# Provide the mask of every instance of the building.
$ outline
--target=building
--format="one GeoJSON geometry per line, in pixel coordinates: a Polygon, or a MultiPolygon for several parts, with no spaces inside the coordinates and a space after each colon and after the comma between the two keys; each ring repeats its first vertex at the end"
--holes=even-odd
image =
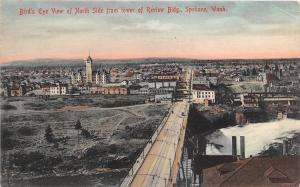
{"type": "Polygon", "coordinates": [[[102,90],[102,94],[107,95],[128,95],[128,89],[126,87],[122,86],[115,86],[113,87],[103,87],[102,90]]]}
{"type": "Polygon", "coordinates": [[[50,93],[50,95],[66,95],[67,93],[68,88],[67,84],[57,83],[53,84],[51,84],[49,89],[50,93]]]}
{"type": "Polygon", "coordinates": [[[44,83],[46,84],[42,84],[41,87],[41,94],[44,95],[50,95],[50,85],[52,84],[48,83],[44,83]]]}
{"type": "Polygon", "coordinates": [[[137,85],[130,85],[129,88],[129,94],[132,95],[147,95],[149,94],[149,90],[147,86],[141,87],[143,86],[137,85]]]}
{"type": "Polygon", "coordinates": [[[72,72],[71,75],[71,81],[70,81],[72,85],[75,85],[83,82],[83,76],[84,78],[82,71],[81,73],[80,71],[76,73],[72,72]]]}
{"type": "Polygon", "coordinates": [[[142,81],[143,79],[143,74],[138,72],[135,72],[134,74],[135,80],[142,81]]]}
{"type": "Polygon", "coordinates": [[[167,80],[169,81],[157,80],[153,80],[149,82],[149,87],[150,89],[154,88],[152,89],[167,88],[171,88],[169,87],[175,88],[177,84],[177,82],[175,81],[167,80]]]}
{"type": "Polygon", "coordinates": [[[106,72],[102,71],[98,71],[95,75],[95,82],[97,85],[106,84],[107,84],[108,80],[108,74],[106,72]]]}
{"type": "Polygon", "coordinates": [[[199,84],[204,85],[209,88],[210,86],[210,81],[206,78],[208,77],[193,77],[192,84],[199,84]]]}
{"type": "Polygon", "coordinates": [[[203,186],[208,187],[213,187],[218,186],[222,187],[241,186],[260,186],[269,187],[284,186],[295,187],[300,185],[300,177],[299,173],[300,169],[300,155],[295,155],[293,156],[261,156],[249,158],[250,159],[239,160],[232,162],[223,163],[203,170],[203,186]]]}
{"type": "Polygon", "coordinates": [[[149,87],[149,94],[155,95],[156,94],[166,94],[175,92],[177,84],[177,81],[173,80],[151,80],[148,85],[149,87]]]}
{"type": "Polygon", "coordinates": [[[152,95],[164,95],[163,97],[167,96],[168,98],[171,92],[173,97],[173,93],[176,91],[177,83],[179,79],[179,73],[177,72],[167,72],[169,73],[152,74],[150,75],[149,84],[148,82],[149,94],[152,95]]]}
{"type": "Polygon", "coordinates": [[[91,94],[95,94],[95,95],[99,94],[108,95],[128,95],[128,90],[125,86],[115,85],[111,85],[107,86],[107,85],[105,86],[94,86],[90,88],[90,90],[91,94]]]}
{"type": "Polygon", "coordinates": [[[216,76],[211,76],[207,77],[207,78],[212,85],[217,85],[218,81],[218,77],[216,76]]]}
{"type": "Polygon", "coordinates": [[[10,86],[9,88],[8,84],[4,83],[6,84],[1,84],[0,89],[0,96],[5,97],[9,97],[11,93],[10,90],[10,86]]]}
{"type": "Polygon", "coordinates": [[[194,73],[192,77],[193,77],[192,82],[192,84],[201,84],[207,86],[209,89],[211,85],[217,85],[218,81],[218,77],[208,76],[195,76],[198,75],[194,72],[192,73],[194,73]]]}
{"type": "Polygon", "coordinates": [[[26,92],[25,86],[20,84],[21,83],[12,83],[12,85],[10,91],[10,96],[14,97],[19,96],[23,96],[26,92]]]}
{"type": "Polygon", "coordinates": [[[168,93],[164,94],[156,94],[154,97],[154,101],[157,102],[165,101],[169,101],[173,99],[173,94],[171,93],[168,93]]]}
{"type": "Polygon", "coordinates": [[[174,80],[178,81],[179,79],[179,73],[177,72],[169,72],[169,73],[153,74],[151,75],[151,79],[164,80],[174,80]]]}
{"type": "Polygon", "coordinates": [[[93,61],[91,57],[89,55],[88,57],[85,61],[86,67],[86,83],[91,83],[93,82],[93,78],[92,63],[93,61]]]}
{"type": "Polygon", "coordinates": [[[267,74],[263,72],[264,73],[259,73],[257,76],[256,80],[259,81],[263,82],[264,85],[268,84],[267,83],[267,74]]]}
{"type": "Polygon", "coordinates": [[[81,70],[79,70],[76,73],[72,72],[70,78],[71,78],[70,83],[75,86],[80,84],[89,85],[101,85],[106,84],[110,81],[109,80],[110,77],[108,72],[101,68],[97,70],[94,71],[93,68],[93,61],[91,57],[89,55],[88,58],[84,61],[85,63],[85,72],[81,70]]]}
{"type": "Polygon", "coordinates": [[[197,103],[204,104],[206,100],[207,100],[212,103],[215,103],[215,91],[210,89],[204,85],[198,85],[194,84],[192,88],[192,96],[193,102],[197,103]]]}

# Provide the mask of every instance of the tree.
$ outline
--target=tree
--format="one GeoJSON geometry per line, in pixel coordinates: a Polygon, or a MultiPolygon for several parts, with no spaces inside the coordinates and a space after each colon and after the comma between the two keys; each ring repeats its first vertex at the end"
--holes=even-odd
{"type": "Polygon", "coordinates": [[[206,76],[206,72],[205,69],[202,69],[202,72],[203,76],[206,76]]]}
{"type": "Polygon", "coordinates": [[[75,123],[75,128],[76,130],[80,130],[82,128],[80,120],[77,120],[76,125],[75,123]]]}
{"type": "Polygon", "coordinates": [[[252,75],[257,75],[256,68],[254,66],[252,70],[252,75]]]}
{"type": "Polygon", "coordinates": [[[91,138],[91,135],[89,131],[85,129],[81,129],[81,135],[82,135],[86,138],[91,138]]]}
{"type": "Polygon", "coordinates": [[[247,76],[251,75],[250,74],[250,71],[247,67],[247,76]]]}
{"type": "Polygon", "coordinates": [[[55,139],[54,136],[52,128],[51,128],[49,124],[45,130],[45,135],[44,135],[47,142],[52,143],[50,142],[54,142],[55,139]]]}
{"type": "Polygon", "coordinates": [[[76,125],[75,123],[75,128],[78,132],[78,145],[79,143],[79,130],[82,129],[81,123],[80,120],[77,120],[76,125]]]}

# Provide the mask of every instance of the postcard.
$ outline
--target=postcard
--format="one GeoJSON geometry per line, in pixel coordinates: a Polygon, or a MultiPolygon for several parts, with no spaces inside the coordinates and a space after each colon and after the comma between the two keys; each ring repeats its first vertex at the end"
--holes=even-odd
{"type": "Polygon", "coordinates": [[[175,187],[200,186],[207,187],[228,186],[233,187],[300,186],[300,1],[99,1],[1,0],[0,5],[0,106],[1,138],[1,187],[16,187],[22,186],[35,187],[101,186],[106,187],[175,187]]]}

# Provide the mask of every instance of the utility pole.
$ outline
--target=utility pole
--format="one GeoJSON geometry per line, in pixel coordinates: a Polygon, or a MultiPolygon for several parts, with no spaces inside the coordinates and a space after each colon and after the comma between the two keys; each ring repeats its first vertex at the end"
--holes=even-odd
{"type": "Polygon", "coordinates": [[[171,158],[169,158],[170,171],[169,176],[169,180],[171,181],[172,180],[171,177],[171,168],[172,170],[171,166],[172,168],[171,162],[171,158]]]}
{"type": "Polygon", "coordinates": [[[193,77],[192,73],[193,75],[192,70],[190,70],[190,74],[189,87],[189,104],[191,101],[191,90],[192,84],[191,84],[193,77]]]}

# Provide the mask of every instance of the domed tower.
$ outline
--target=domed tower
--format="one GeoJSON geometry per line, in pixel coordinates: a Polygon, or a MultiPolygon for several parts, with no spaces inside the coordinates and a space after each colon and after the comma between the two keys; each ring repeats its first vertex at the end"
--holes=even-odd
{"type": "Polygon", "coordinates": [[[92,61],[93,61],[91,57],[90,58],[90,54],[86,60],[85,59],[86,69],[86,83],[92,83],[92,76],[93,78],[92,73],[92,61]]]}

